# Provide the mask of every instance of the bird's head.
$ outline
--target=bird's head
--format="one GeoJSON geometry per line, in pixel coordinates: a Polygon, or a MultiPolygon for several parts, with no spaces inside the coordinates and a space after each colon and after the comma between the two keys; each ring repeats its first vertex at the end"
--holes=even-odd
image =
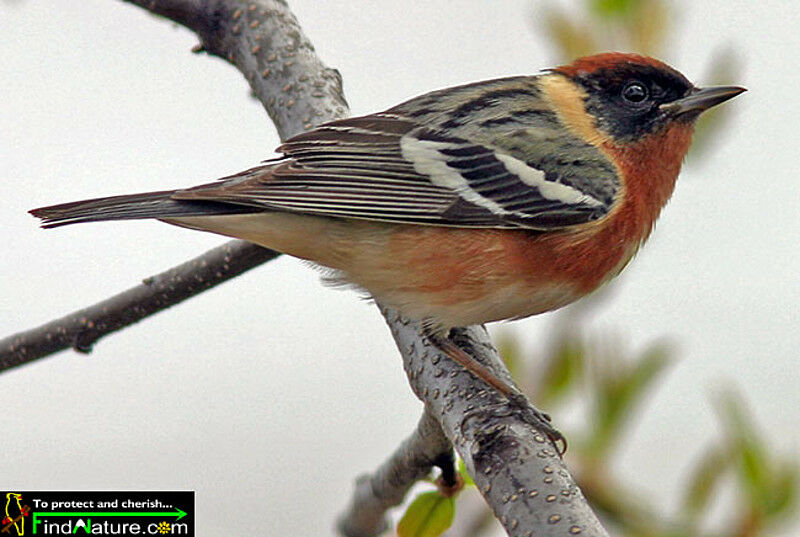
{"type": "Polygon", "coordinates": [[[639,141],[648,134],[654,133],[675,122],[691,125],[702,112],[745,91],[745,89],[737,86],[724,86],[697,88],[683,75],[663,62],[644,56],[622,53],[604,53],[577,59],[571,64],[555,68],[551,72],[565,77],[580,93],[585,111],[594,119],[596,127],[615,142],[622,144],[639,141]]]}

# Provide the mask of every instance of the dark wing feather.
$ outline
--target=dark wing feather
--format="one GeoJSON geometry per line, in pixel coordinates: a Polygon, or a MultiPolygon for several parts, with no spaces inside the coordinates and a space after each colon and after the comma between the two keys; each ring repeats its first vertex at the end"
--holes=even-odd
{"type": "Polygon", "coordinates": [[[191,200],[209,200],[300,213],[401,223],[472,227],[550,229],[571,225],[597,218],[608,212],[608,205],[568,185],[559,183],[557,174],[546,174],[504,151],[421,127],[412,119],[386,113],[336,121],[292,138],[277,149],[285,154],[286,160],[246,171],[213,184],[176,192],[172,199],[191,200]]]}

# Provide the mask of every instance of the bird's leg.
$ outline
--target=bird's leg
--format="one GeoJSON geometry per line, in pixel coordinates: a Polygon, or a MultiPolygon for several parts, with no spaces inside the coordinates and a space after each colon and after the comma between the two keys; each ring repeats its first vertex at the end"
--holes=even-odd
{"type": "Polygon", "coordinates": [[[560,456],[566,451],[567,443],[562,433],[552,426],[550,416],[534,407],[522,393],[515,387],[499,378],[490,370],[461,348],[450,338],[426,326],[424,333],[428,340],[445,354],[467,370],[476,377],[484,382],[506,397],[511,404],[519,411],[523,419],[545,434],[553,444],[560,456]]]}

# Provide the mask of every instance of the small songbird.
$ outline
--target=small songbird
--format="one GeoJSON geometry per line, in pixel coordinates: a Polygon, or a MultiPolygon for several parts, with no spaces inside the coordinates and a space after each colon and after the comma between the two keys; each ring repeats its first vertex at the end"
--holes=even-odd
{"type": "Polygon", "coordinates": [[[658,60],[633,54],[605,53],[583,58],[535,76],[517,76],[467,84],[424,94],[380,113],[330,122],[291,138],[278,148],[283,157],[215,182],[184,189],[94,199],[32,210],[46,227],[89,221],[155,218],[174,225],[236,237],[330,268],[334,279],[365,291],[379,302],[424,323],[435,344],[506,395],[514,391],[483,369],[448,338],[449,328],[530,316],[562,307],[592,292],[621,271],[650,233],[673,188],[700,113],[745,91],[740,86],[697,88],[680,73],[658,60]]]}

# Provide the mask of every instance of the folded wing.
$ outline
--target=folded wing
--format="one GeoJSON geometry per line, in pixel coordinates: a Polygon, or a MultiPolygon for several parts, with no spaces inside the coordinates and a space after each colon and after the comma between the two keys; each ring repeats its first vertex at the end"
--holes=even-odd
{"type": "Polygon", "coordinates": [[[559,180],[558,171],[537,169],[509,152],[429,129],[399,115],[384,113],[333,122],[290,139],[279,148],[287,160],[249,170],[215,183],[175,192],[171,199],[223,202],[244,206],[326,216],[375,220],[399,223],[470,227],[547,229],[569,226],[599,218],[609,211],[609,204],[559,180]]]}

